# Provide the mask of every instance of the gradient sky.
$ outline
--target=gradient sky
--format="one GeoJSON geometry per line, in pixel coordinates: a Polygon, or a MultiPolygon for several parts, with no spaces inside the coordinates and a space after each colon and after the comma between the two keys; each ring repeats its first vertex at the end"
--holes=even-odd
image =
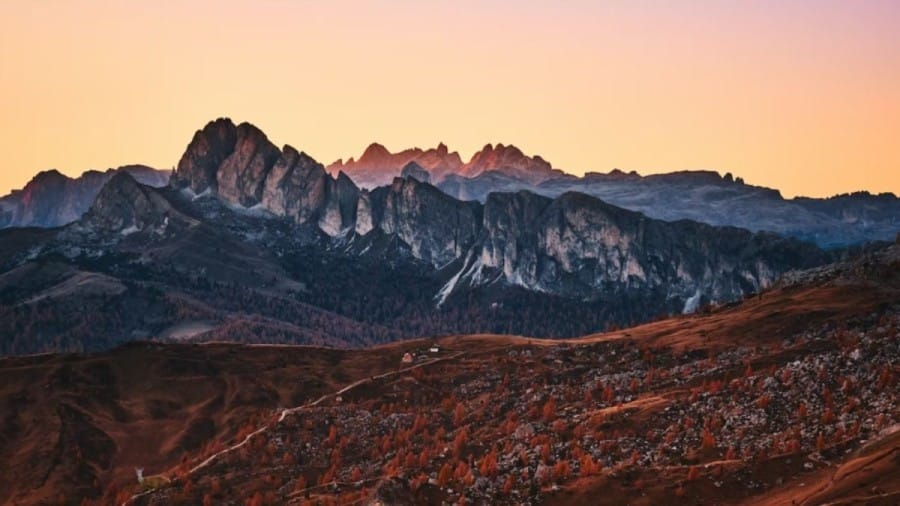
{"type": "Polygon", "coordinates": [[[88,169],[142,163],[165,169],[174,166],[194,131],[219,115],[256,124],[277,144],[291,143],[324,163],[359,154],[373,140],[393,150],[444,142],[467,158],[486,142],[512,143],[574,174],[618,168],[646,173],[705,168],[731,172],[750,183],[779,188],[786,195],[821,196],[856,190],[900,192],[900,1],[741,1],[457,0],[453,1],[273,0],[166,1],[0,0],[0,194],[24,185],[35,172],[53,167],[74,176],[88,169]]]}

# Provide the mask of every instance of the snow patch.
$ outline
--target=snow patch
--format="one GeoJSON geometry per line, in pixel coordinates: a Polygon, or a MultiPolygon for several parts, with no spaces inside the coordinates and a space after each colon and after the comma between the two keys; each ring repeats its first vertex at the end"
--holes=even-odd
{"type": "Polygon", "coordinates": [[[202,192],[199,194],[195,193],[190,187],[185,187],[181,189],[182,195],[186,197],[192,201],[195,201],[205,197],[212,196],[212,190],[209,186],[202,192]]]}
{"type": "Polygon", "coordinates": [[[472,257],[471,252],[466,258],[461,268],[439,291],[435,298],[438,300],[437,307],[441,306],[455,289],[460,280],[462,279],[477,265],[480,272],[480,259],[470,264],[472,257]]]}
{"type": "Polygon", "coordinates": [[[683,314],[691,314],[695,312],[698,308],[702,297],[702,292],[698,289],[693,296],[689,297],[685,302],[683,310],[683,314]]]}
{"type": "Polygon", "coordinates": [[[120,234],[123,236],[128,236],[135,233],[139,232],[141,230],[136,224],[132,224],[132,225],[122,230],[121,230],[120,234]]]}

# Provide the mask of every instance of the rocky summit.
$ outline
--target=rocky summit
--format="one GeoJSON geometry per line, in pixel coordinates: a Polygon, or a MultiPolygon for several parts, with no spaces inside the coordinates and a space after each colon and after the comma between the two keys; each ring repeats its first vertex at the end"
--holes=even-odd
{"type": "Polygon", "coordinates": [[[463,175],[454,174],[437,182],[437,186],[450,195],[460,199],[486,201],[492,193],[526,190],[550,197],[557,197],[570,191],[587,194],[619,207],[640,212],[650,217],[666,221],[689,220],[720,226],[733,226],[755,231],[766,231],[813,242],[824,248],[839,248],[874,241],[891,241],[900,229],[900,198],[890,193],[875,195],[864,192],[839,195],[828,198],[785,198],[776,190],[752,185],[729,174],[722,175],[712,171],[688,171],[642,176],[634,172],[589,173],[580,177],[558,173],[534,180],[508,170],[493,170],[463,175]]]}

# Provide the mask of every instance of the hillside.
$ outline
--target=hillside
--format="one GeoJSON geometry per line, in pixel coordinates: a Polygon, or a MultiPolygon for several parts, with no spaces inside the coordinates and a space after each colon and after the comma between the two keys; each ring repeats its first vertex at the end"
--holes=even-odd
{"type": "Polygon", "coordinates": [[[900,464],[896,458],[900,404],[897,392],[900,356],[900,266],[897,246],[734,304],[619,331],[559,342],[487,334],[412,341],[353,351],[300,347],[136,343],[104,354],[8,358],[1,361],[3,419],[1,457],[17,471],[0,481],[0,500],[17,504],[49,504],[64,496],[73,505],[86,496],[95,502],[141,504],[263,504],[344,503],[377,499],[395,504],[429,504],[440,501],[523,504],[598,504],[657,504],[661,501],[726,504],[813,504],[842,500],[841,504],[892,504],[900,493],[900,464]],[[141,493],[133,467],[169,477],[173,484],[141,493]]]}

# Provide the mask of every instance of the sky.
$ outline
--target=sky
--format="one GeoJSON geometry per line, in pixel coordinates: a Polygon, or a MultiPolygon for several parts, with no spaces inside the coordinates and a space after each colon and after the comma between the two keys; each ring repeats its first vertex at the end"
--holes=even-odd
{"type": "Polygon", "coordinates": [[[55,168],[68,175],[138,162],[165,169],[175,165],[195,130],[221,115],[256,124],[277,144],[291,144],[325,163],[359,154],[374,140],[394,151],[413,146],[432,147],[443,141],[466,159],[487,142],[513,144],[569,172],[636,170],[643,174],[707,168],[743,177],[748,183],[781,189],[784,195],[824,196],[856,190],[900,192],[900,1],[769,1],[431,0],[200,0],[194,1],[0,0],[0,195],[21,187],[38,171],[55,168]]]}

